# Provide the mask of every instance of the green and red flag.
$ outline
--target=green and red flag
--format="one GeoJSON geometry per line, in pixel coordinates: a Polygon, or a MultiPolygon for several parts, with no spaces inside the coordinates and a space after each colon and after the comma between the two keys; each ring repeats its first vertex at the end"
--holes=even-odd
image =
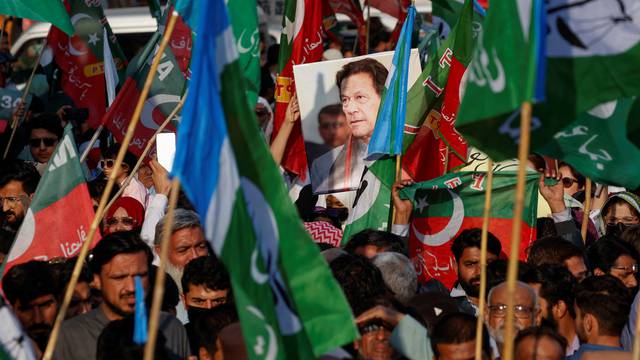
{"type": "MultiPolygon", "coordinates": [[[[68,258],[77,255],[89,231],[94,215],[93,205],[83,173],[78,154],[71,125],[65,128],[64,134],[47,165],[45,172],[39,183],[15,240],[5,260],[4,273],[9,270],[12,266],[32,260],[41,260],[45,261],[60,257],[68,258]]],[[[92,247],[100,240],[100,235],[96,234],[92,247]]]]}
{"type": "MultiPolygon", "coordinates": [[[[460,111],[458,128],[469,142],[497,160],[515,157],[520,134],[519,109],[521,102],[531,100],[533,78],[546,74],[545,101],[534,105],[530,131],[532,152],[543,149],[554,140],[555,136],[588,111],[601,104],[618,99],[630,98],[640,94],[640,33],[637,29],[637,19],[640,15],[640,10],[634,0],[621,0],[614,3],[595,1],[556,4],[552,2],[539,11],[538,3],[498,1],[492,3],[474,62],[477,71],[469,79],[460,111]],[[538,38],[544,41],[546,48],[546,69],[534,71],[531,66],[537,56],[533,44],[538,38]],[[547,15],[541,33],[536,31],[537,18],[547,15]]],[[[608,147],[618,146],[614,140],[608,147]]]]}
{"type": "MultiPolygon", "coordinates": [[[[486,172],[461,172],[449,174],[427,182],[418,183],[401,191],[401,197],[411,200],[414,207],[409,240],[410,256],[416,265],[420,281],[425,282],[432,278],[439,280],[448,288],[452,287],[457,278],[453,255],[450,249],[452,239],[465,229],[482,227],[486,182],[486,172]]],[[[513,222],[513,208],[517,181],[516,172],[495,172],[493,179],[492,202],[489,224],[489,231],[501,241],[503,249],[509,249],[513,222]]],[[[521,224],[520,260],[526,260],[525,250],[536,238],[536,230],[538,187],[539,173],[529,173],[526,178],[524,208],[521,224]]]]}
{"type": "Polygon", "coordinates": [[[53,0],[4,0],[0,2],[0,14],[7,15],[39,21],[48,22],[60,29],[70,36],[74,35],[74,28],[65,7],[61,1],[53,0]]]}
{"type": "Polygon", "coordinates": [[[41,61],[45,67],[54,61],[57,66],[61,71],[60,85],[64,91],[73,101],[77,108],[89,108],[88,124],[93,127],[97,127],[106,111],[107,106],[104,55],[105,40],[110,49],[120,83],[124,81],[127,60],[119,46],[104,14],[101,1],[67,0],[65,4],[75,31],[74,35],[70,37],[58,28],[52,27],[47,38],[47,47],[41,61]]]}
{"type": "MultiPolygon", "coordinates": [[[[323,1],[307,0],[286,0],[284,7],[283,27],[280,42],[278,73],[276,80],[274,130],[272,136],[272,141],[276,137],[284,121],[287,107],[296,90],[293,75],[293,65],[316,62],[321,60],[323,51],[324,26],[323,20],[327,10],[323,1]]],[[[308,165],[300,122],[296,122],[287,143],[282,161],[282,165],[286,170],[299,176],[302,180],[306,179],[308,165]]]]}
{"type": "MultiPolygon", "coordinates": [[[[158,128],[177,105],[180,100],[186,85],[185,76],[189,75],[188,66],[191,54],[191,38],[189,28],[179,19],[169,42],[170,46],[165,49],[140,116],[140,122],[136,129],[132,140],[129,149],[134,155],[140,156],[149,140],[158,128]],[[175,56],[177,52],[181,57],[175,56]]],[[[165,26],[161,26],[138,55],[131,60],[128,70],[128,77],[115,100],[103,118],[103,124],[114,136],[119,142],[123,139],[134,111],[153,60],[154,55],[158,49],[165,26]]],[[[174,132],[178,121],[173,121],[165,130],[174,132]]],[[[165,14],[164,24],[168,18],[168,10],[165,14]]]]}
{"type": "Polygon", "coordinates": [[[459,105],[460,84],[472,58],[476,40],[477,29],[481,27],[480,19],[474,13],[472,0],[467,0],[460,11],[458,20],[449,37],[443,41],[435,56],[429,59],[418,81],[415,82],[408,94],[407,119],[405,124],[403,168],[416,182],[432,179],[461,166],[466,162],[468,149],[466,141],[455,129],[456,118],[459,105]]]}
{"type": "Polygon", "coordinates": [[[627,126],[640,127],[640,100],[630,98],[604,103],[584,113],[552,137],[545,147],[538,150],[539,153],[567,162],[579,172],[597,182],[612,185],[633,189],[640,187],[640,167],[628,165],[633,164],[640,158],[640,149],[629,140],[627,132],[627,126]]]}

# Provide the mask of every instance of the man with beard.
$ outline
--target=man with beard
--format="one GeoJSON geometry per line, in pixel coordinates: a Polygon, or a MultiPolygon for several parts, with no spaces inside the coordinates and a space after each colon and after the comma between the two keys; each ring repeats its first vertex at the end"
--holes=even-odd
{"type": "MultiPolygon", "coordinates": [[[[98,338],[103,330],[111,321],[120,320],[135,313],[135,278],[139,276],[145,294],[148,294],[149,286],[148,274],[153,256],[149,248],[139,237],[135,232],[117,232],[105,236],[94,248],[89,266],[94,276],[94,285],[100,290],[103,301],[96,309],[63,322],[60,332],[53,359],[95,359],[96,355],[98,338]]],[[[188,357],[190,353],[185,329],[176,318],[166,313],[161,313],[159,321],[159,330],[167,340],[166,347],[176,356],[183,359],[188,357]]]]}
{"type": "Polygon", "coordinates": [[[55,285],[50,267],[46,262],[36,260],[13,266],[2,279],[2,284],[4,292],[16,315],[29,335],[44,352],[58,309],[58,304],[56,300],[55,285]]]}
{"type": "Polygon", "coordinates": [[[541,311],[537,320],[540,325],[547,326],[556,331],[566,340],[567,346],[565,352],[567,356],[571,356],[581,346],[576,332],[574,320],[576,315],[574,307],[575,293],[575,289],[577,285],[577,281],[569,271],[563,265],[551,265],[537,268],[535,272],[536,276],[535,282],[529,284],[536,290],[541,311]]]}
{"type": "Polygon", "coordinates": [[[588,277],[577,286],[575,305],[576,313],[575,324],[576,330],[582,344],[578,350],[569,359],[580,359],[585,352],[600,351],[624,351],[621,345],[620,335],[628,319],[630,306],[628,291],[620,280],[610,275],[588,277]]]}
{"type": "Polygon", "coordinates": [[[21,225],[36,189],[40,178],[39,174],[34,166],[24,161],[17,160],[4,163],[0,168],[0,204],[2,212],[0,218],[2,228],[11,232],[15,235],[21,225]]]}
{"type": "MultiPolygon", "coordinates": [[[[503,350],[505,326],[507,310],[507,283],[503,282],[492,288],[489,292],[484,319],[492,339],[496,344],[498,353],[503,350]]],[[[516,331],[520,331],[536,325],[536,321],[539,311],[535,290],[530,286],[517,280],[514,296],[514,310],[516,331]]]]}
{"type": "MultiPolygon", "coordinates": [[[[477,228],[463,230],[452,242],[451,249],[455,259],[455,268],[458,278],[456,284],[449,295],[457,302],[460,311],[471,315],[478,316],[478,301],[480,282],[481,266],[480,262],[481,248],[481,229],[477,228]]],[[[502,248],[500,241],[492,234],[488,232],[487,253],[487,263],[497,260],[502,248]]]]}

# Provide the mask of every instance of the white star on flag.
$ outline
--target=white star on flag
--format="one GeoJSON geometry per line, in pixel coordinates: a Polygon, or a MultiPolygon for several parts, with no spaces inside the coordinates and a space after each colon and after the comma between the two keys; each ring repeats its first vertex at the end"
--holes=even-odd
{"type": "Polygon", "coordinates": [[[97,34],[98,33],[92,33],[94,34],[89,34],[89,38],[88,43],[95,46],[98,41],[100,41],[100,39],[97,34]]]}
{"type": "Polygon", "coordinates": [[[416,209],[421,212],[422,212],[424,208],[428,207],[429,205],[427,201],[427,197],[425,195],[425,197],[418,199],[417,206],[416,204],[416,209]]]}

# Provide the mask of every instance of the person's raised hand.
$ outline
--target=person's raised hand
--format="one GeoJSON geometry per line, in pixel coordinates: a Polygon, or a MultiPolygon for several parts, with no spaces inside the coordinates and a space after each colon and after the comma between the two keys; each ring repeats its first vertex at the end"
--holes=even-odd
{"type": "Polygon", "coordinates": [[[162,194],[166,196],[168,195],[171,187],[171,182],[169,179],[167,170],[163,168],[156,159],[149,160],[149,166],[152,171],[152,179],[156,193],[162,194]]]}
{"type": "Polygon", "coordinates": [[[299,102],[298,104],[297,94],[294,94],[287,107],[285,116],[285,120],[290,123],[294,123],[300,119],[299,102]]]}
{"type": "Polygon", "coordinates": [[[412,213],[413,207],[411,200],[404,200],[400,198],[399,194],[399,190],[400,190],[407,186],[413,185],[415,183],[411,180],[402,180],[397,182],[393,184],[392,189],[392,195],[393,203],[395,210],[395,215],[394,224],[401,224],[399,225],[409,224],[410,218],[412,213]]]}
{"type": "Polygon", "coordinates": [[[553,213],[558,213],[564,211],[566,208],[564,201],[564,187],[562,181],[562,175],[554,169],[546,169],[541,175],[539,181],[539,190],[544,199],[547,201],[553,213]],[[544,182],[546,178],[552,179],[558,182],[554,185],[548,185],[544,182]]]}
{"type": "Polygon", "coordinates": [[[357,317],[356,322],[359,325],[363,324],[375,319],[380,319],[386,322],[395,327],[404,317],[406,315],[391,308],[380,305],[378,305],[361,314],[361,315],[357,317]]]}

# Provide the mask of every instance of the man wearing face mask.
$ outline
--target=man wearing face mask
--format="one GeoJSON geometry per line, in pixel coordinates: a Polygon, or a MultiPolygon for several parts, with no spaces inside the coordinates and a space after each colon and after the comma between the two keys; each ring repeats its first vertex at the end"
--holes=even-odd
{"type": "Polygon", "coordinates": [[[231,288],[229,275],[220,261],[214,257],[210,256],[204,256],[195,259],[188,263],[185,267],[182,279],[182,284],[183,294],[180,295],[186,309],[189,319],[189,323],[185,325],[189,339],[192,353],[196,354],[199,350],[195,325],[201,317],[207,316],[210,312],[209,310],[223,304],[231,303],[231,288]]]}

